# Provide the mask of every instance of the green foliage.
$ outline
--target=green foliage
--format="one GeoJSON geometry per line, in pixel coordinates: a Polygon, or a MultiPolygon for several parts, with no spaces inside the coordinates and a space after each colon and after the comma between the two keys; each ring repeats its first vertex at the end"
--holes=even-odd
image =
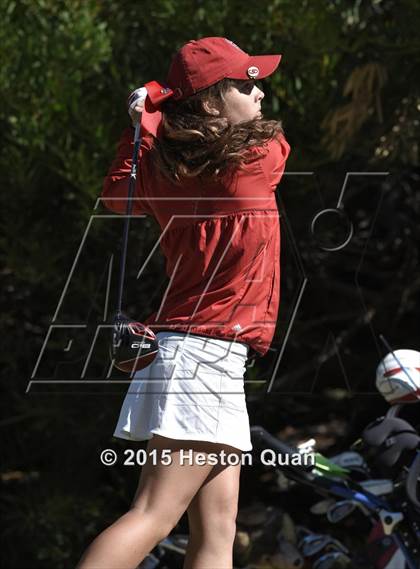
{"type": "MultiPolygon", "coordinates": [[[[99,20],[97,2],[38,2],[25,1],[21,2],[10,2],[0,28],[0,40],[3,46],[0,77],[2,88],[2,119],[5,123],[7,142],[18,147],[28,160],[48,156],[47,165],[78,187],[86,187],[85,175],[92,168],[80,171],[81,159],[87,152],[89,142],[94,142],[91,130],[99,118],[97,110],[98,94],[104,89],[103,70],[104,64],[110,55],[110,43],[105,22],[99,20]],[[80,148],[80,143],[83,139],[87,143],[85,148],[80,148]]],[[[26,177],[25,168],[19,173],[25,177],[16,181],[26,184],[32,180],[26,177]]],[[[99,140],[102,132],[96,132],[99,140]]]]}
{"type": "Polygon", "coordinates": [[[2,519],[5,527],[3,539],[13,543],[21,542],[21,547],[12,549],[8,558],[8,566],[18,568],[39,568],[54,567],[58,569],[66,569],[75,566],[80,557],[79,552],[87,545],[86,540],[92,540],[104,527],[104,522],[113,523],[111,508],[115,507],[113,494],[114,490],[109,486],[103,485],[98,493],[90,494],[71,485],[62,485],[56,475],[39,477],[39,473],[32,473],[37,475],[29,479],[22,476],[20,480],[9,484],[11,488],[2,505],[2,519]]]}
{"type": "Polygon", "coordinates": [[[105,61],[109,58],[111,47],[106,23],[98,20],[97,2],[29,2],[10,2],[0,24],[0,41],[3,47],[0,60],[1,104],[0,118],[3,138],[0,159],[3,210],[8,214],[2,225],[2,257],[7,270],[35,285],[39,280],[44,280],[46,274],[54,275],[54,268],[68,256],[63,251],[70,242],[68,236],[69,230],[77,234],[86,222],[85,217],[97,192],[104,165],[98,158],[103,150],[106,123],[103,119],[102,93],[104,88],[103,71],[105,61]],[[61,233],[64,247],[60,249],[53,245],[61,233]],[[31,257],[31,266],[21,263],[22,259],[31,257]],[[30,227],[31,239],[15,238],[27,234],[30,227]]]}

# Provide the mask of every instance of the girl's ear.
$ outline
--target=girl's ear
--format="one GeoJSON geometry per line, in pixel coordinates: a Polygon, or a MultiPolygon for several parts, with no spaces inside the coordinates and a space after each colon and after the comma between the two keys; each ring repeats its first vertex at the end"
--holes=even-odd
{"type": "Polygon", "coordinates": [[[203,101],[202,105],[205,112],[211,115],[218,116],[220,115],[220,111],[209,103],[208,101],[203,101]]]}

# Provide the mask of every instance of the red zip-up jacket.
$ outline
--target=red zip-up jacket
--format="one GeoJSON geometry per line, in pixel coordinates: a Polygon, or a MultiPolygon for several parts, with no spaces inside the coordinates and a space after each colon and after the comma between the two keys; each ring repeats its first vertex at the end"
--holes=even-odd
{"type": "MultiPolygon", "coordinates": [[[[142,118],[142,141],[132,213],[153,215],[161,227],[160,247],[166,259],[166,268],[169,282],[158,310],[143,322],[154,330],[174,330],[246,343],[262,356],[267,352],[273,337],[278,314],[280,290],[280,226],[275,191],[283,173],[290,148],[283,135],[251,150],[249,162],[236,169],[230,177],[221,177],[213,182],[204,182],[196,178],[186,181],[178,188],[153,169],[149,151],[159,131],[160,112],[142,118]]],[[[133,148],[134,128],[128,128],[123,133],[118,146],[117,154],[104,181],[102,200],[106,207],[114,212],[125,214],[133,148]]]]}

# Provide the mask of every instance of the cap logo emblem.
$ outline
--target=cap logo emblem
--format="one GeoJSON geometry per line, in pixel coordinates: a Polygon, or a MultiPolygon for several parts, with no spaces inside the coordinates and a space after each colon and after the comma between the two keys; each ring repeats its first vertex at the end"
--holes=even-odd
{"type": "Polygon", "coordinates": [[[257,78],[260,72],[259,68],[255,66],[252,66],[247,69],[247,73],[250,78],[257,78]]]}

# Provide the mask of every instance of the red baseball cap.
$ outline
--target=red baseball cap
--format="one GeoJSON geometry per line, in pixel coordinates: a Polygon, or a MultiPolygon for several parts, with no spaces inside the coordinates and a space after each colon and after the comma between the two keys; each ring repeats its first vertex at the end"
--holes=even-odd
{"type": "Polygon", "coordinates": [[[161,104],[170,97],[181,101],[225,78],[240,79],[260,79],[268,76],[274,72],[280,63],[282,55],[267,55],[251,56],[239,48],[236,44],[229,40],[221,37],[208,37],[197,40],[191,40],[180,49],[173,57],[165,86],[155,80],[145,84],[148,95],[146,99],[141,121],[143,135],[149,133],[156,135],[161,117],[159,110],[161,104]]]}
{"type": "Polygon", "coordinates": [[[174,99],[184,99],[195,93],[212,85],[225,78],[238,79],[260,79],[271,75],[277,68],[281,59],[281,55],[267,55],[251,56],[238,47],[234,42],[222,37],[208,37],[197,40],[192,40],[185,44],[173,57],[166,81],[168,86],[172,90],[174,99]]]}

